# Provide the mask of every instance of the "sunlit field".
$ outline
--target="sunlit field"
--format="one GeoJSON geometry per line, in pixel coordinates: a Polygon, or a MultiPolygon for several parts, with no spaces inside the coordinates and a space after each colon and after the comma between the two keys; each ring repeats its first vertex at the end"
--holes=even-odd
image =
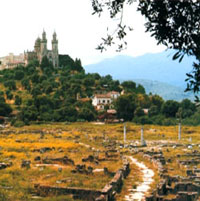
{"type": "MultiPolygon", "coordinates": [[[[82,123],[74,123],[72,124],[33,125],[20,128],[15,128],[11,127],[0,130],[0,163],[8,166],[0,169],[0,200],[20,200],[74,200],[71,196],[67,195],[59,196],[54,195],[41,197],[37,195],[34,185],[38,184],[43,185],[61,187],[74,187],[101,190],[112,178],[114,173],[122,167],[124,156],[132,156],[145,163],[147,166],[155,171],[154,181],[150,191],[154,189],[159,181],[159,177],[156,166],[152,165],[152,163],[144,158],[142,152],[146,150],[162,150],[166,160],[171,159],[171,163],[166,163],[165,167],[168,168],[168,175],[176,175],[185,176],[185,168],[180,166],[176,161],[175,157],[179,154],[191,153],[191,150],[199,150],[199,144],[200,140],[199,127],[182,127],[182,133],[180,142],[178,139],[178,126],[163,127],[159,126],[144,126],[144,138],[148,147],[140,147],[141,126],[130,123],[126,123],[126,140],[124,143],[123,124],[106,124],[82,123]],[[85,172],[79,172],[75,171],[77,165],[85,165],[85,172]],[[110,174],[105,174],[104,168],[107,168],[110,174]],[[117,151],[113,153],[108,151],[113,149],[117,151]],[[91,160],[84,160],[90,156],[92,156],[91,160]],[[188,145],[192,145],[191,149],[186,148],[188,145]],[[184,145],[184,147],[177,145],[179,144],[184,145]]],[[[127,191],[127,186],[137,186],[138,182],[142,180],[142,176],[139,169],[132,164],[130,173],[131,177],[128,176],[124,183],[121,193],[117,196],[118,200],[122,200],[127,191]]]]}

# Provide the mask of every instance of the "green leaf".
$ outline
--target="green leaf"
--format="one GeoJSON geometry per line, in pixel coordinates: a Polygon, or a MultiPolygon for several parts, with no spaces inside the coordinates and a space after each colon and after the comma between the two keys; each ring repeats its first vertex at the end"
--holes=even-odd
{"type": "Polygon", "coordinates": [[[178,59],[180,56],[180,52],[178,52],[174,54],[172,58],[174,60],[178,59]]]}

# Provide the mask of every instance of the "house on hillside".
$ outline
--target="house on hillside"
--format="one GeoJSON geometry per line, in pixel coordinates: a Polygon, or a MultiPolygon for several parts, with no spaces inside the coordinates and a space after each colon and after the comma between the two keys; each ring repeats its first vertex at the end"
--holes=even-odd
{"type": "Polygon", "coordinates": [[[107,104],[109,107],[110,108],[113,101],[113,100],[117,99],[120,95],[120,93],[115,91],[113,91],[103,94],[95,94],[93,98],[92,99],[92,105],[98,110],[103,110],[107,104]]]}
{"type": "Polygon", "coordinates": [[[25,64],[24,61],[24,56],[23,54],[17,55],[13,55],[15,54],[11,53],[7,56],[3,57],[0,58],[0,70],[9,69],[11,69],[20,65],[24,65],[25,64]]]}

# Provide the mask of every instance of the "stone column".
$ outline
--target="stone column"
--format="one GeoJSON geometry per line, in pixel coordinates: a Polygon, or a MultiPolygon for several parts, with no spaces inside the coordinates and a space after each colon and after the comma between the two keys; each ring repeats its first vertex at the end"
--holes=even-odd
{"type": "Polygon", "coordinates": [[[141,144],[142,146],[144,141],[144,137],[143,134],[144,136],[143,131],[143,126],[141,129],[141,144]]]}
{"type": "Polygon", "coordinates": [[[141,146],[146,146],[146,143],[144,139],[144,131],[142,126],[141,131],[141,146]]]}
{"type": "Polygon", "coordinates": [[[178,140],[181,140],[181,123],[179,123],[178,132],[178,140]]]}
{"type": "Polygon", "coordinates": [[[124,122],[124,146],[126,142],[126,124],[124,122]]]}

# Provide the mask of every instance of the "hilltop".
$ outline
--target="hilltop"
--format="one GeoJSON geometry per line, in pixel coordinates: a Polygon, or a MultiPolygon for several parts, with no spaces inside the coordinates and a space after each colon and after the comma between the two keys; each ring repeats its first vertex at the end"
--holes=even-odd
{"type": "MultiPolygon", "coordinates": [[[[27,124],[34,122],[47,122],[80,121],[89,121],[96,120],[98,113],[92,103],[92,96],[97,93],[106,93],[112,91],[121,92],[123,88],[118,80],[113,80],[110,75],[105,76],[101,76],[98,74],[86,74],[81,64],[80,58],[74,60],[68,55],[59,55],[59,59],[60,67],[55,68],[46,56],[43,58],[41,63],[36,60],[32,60],[27,66],[20,65],[12,69],[5,69],[0,72],[0,96],[1,100],[0,111],[0,116],[8,116],[16,118],[11,118],[14,123],[19,120],[20,125],[27,124]]],[[[138,92],[145,93],[143,87],[139,85],[139,91],[135,84],[135,86],[131,92],[140,93],[138,92]]],[[[110,105],[108,105],[109,110],[110,105]]]]}
{"type": "MultiPolygon", "coordinates": [[[[74,60],[68,55],[59,55],[59,60],[60,66],[55,68],[47,57],[43,57],[41,64],[38,60],[33,60],[26,66],[20,65],[12,69],[5,69],[0,72],[0,116],[7,117],[11,124],[17,126],[29,125],[33,123],[56,122],[91,121],[96,121],[96,120],[113,122],[115,120],[133,121],[137,123],[167,125],[176,124],[177,120],[177,115],[184,119],[185,123],[199,124],[198,119],[199,113],[196,109],[195,104],[186,99],[180,102],[170,100],[165,102],[160,96],[151,94],[147,95],[143,86],[132,81],[125,81],[121,83],[117,80],[112,79],[110,75],[101,76],[97,73],[85,73],[79,58],[74,60]],[[118,94],[118,98],[108,98],[107,94],[111,94],[110,91],[118,94]],[[96,98],[97,106],[92,102],[96,98]],[[98,104],[104,107],[97,108],[98,104]]],[[[0,122],[3,121],[0,117],[0,122]]]]}

